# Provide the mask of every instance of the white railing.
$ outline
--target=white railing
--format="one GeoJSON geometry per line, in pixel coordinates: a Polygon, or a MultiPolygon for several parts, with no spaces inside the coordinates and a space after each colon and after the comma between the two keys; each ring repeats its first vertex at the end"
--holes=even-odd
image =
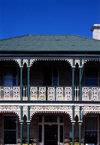
{"type": "MultiPolygon", "coordinates": [[[[72,87],[51,87],[53,86],[49,87],[37,87],[31,86],[30,89],[30,99],[34,101],[34,100],[39,101],[47,101],[45,100],[50,101],[72,101],[72,87]]],[[[0,86],[0,100],[9,100],[11,101],[16,100],[20,100],[20,88],[19,86],[9,87],[0,86]]],[[[82,87],[82,101],[100,101],[100,87],[82,87]]],[[[75,87],[75,101],[79,101],[79,87],[75,87]]],[[[27,86],[24,91],[24,87],[23,90],[23,100],[27,100],[27,86]]]]}
{"type": "Polygon", "coordinates": [[[10,101],[15,100],[20,100],[20,87],[16,86],[12,87],[6,87],[0,86],[0,100],[12,100],[10,101]]]}
{"type": "Polygon", "coordinates": [[[48,101],[71,101],[72,99],[72,87],[30,87],[30,94],[31,100],[36,100],[43,101],[47,100],[48,101]]]}
{"type": "Polygon", "coordinates": [[[82,100],[85,101],[100,101],[100,87],[82,87],[82,100]]]}

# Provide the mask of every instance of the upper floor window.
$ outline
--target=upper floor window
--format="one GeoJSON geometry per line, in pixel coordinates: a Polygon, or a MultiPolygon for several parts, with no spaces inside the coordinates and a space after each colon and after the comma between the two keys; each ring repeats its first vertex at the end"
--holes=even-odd
{"type": "Polygon", "coordinates": [[[16,68],[7,68],[3,70],[2,73],[1,75],[0,73],[1,77],[0,76],[1,80],[0,78],[0,84],[3,84],[5,86],[14,86],[18,85],[17,72],[16,68]],[[3,80],[2,81],[2,79],[3,79],[3,80]]]}
{"type": "Polygon", "coordinates": [[[47,86],[58,86],[58,70],[57,69],[53,69],[53,70],[49,68],[47,68],[46,70],[45,68],[44,75],[44,85],[47,86]]]}
{"type": "Polygon", "coordinates": [[[54,69],[52,73],[52,85],[54,86],[58,86],[58,70],[56,69],[54,69]]]}
{"type": "Polygon", "coordinates": [[[85,73],[85,86],[98,86],[98,69],[96,68],[86,68],[85,73]]]}

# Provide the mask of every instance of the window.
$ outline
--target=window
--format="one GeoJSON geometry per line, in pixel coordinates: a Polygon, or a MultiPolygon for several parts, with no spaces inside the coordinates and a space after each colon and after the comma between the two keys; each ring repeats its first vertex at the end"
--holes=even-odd
{"type": "Polygon", "coordinates": [[[60,125],[60,142],[63,143],[63,125],[60,125]]]}
{"type": "Polygon", "coordinates": [[[12,68],[9,68],[8,70],[4,72],[4,86],[16,86],[17,84],[17,75],[16,71],[17,73],[16,69],[12,68]]]}
{"type": "Polygon", "coordinates": [[[16,117],[10,116],[5,116],[4,119],[4,144],[16,144],[16,117]]]}
{"type": "Polygon", "coordinates": [[[52,82],[53,87],[54,86],[58,86],[58,73],[57,69],[54,69],[53,71],[52,82]]]}
{"type": "Polygon", "coordinates": [[[62,116],[60,116],[60,123],[63,123],[64,121],[64,117],[62,116]]]}
{"type": "Polygon", "coordinates": [[[86,68],[85,73],[85,86],[98,86],[98,72],[97,68],[86,68]]]}
{"type": "Polygon", "coordinates": [[[43,75],[44,73],[44,78],[43,85],[46,86],[51,86],[52,82],[52,76],[51,69],[48,67],[45,68],[47,69],[44,69],[43,75]]]}
{"type": "Polygon", "coordinates": [[[85,143],[90,144],[97,144],[98,128],[98,118],[94,117],[87,117],[85,120],[85,143]]]}
{"type": "Polygon", "coordinates": [[[39,123],[43,122],[42,121],[42,116],[40,114],[39,119],[39,123]]]}
{"type": "Polygon", "coordinates": [[[52,69],[51,67],[47,67],[44,71],[43,75],[44,73],[44,78],[43,82],[44,86],[53,86],[51,85],[55,86],[58,86],[58,70],[56,69],[52,69]]]}
{"type": "Polygon", "coordinates": [[[42,125],[39,125],[39,142],[42,142],[42,125]]]}

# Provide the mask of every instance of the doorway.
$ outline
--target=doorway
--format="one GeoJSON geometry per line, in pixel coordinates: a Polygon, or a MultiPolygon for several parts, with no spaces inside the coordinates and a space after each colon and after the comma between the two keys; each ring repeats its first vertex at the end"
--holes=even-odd
{"type": "Polygon", "coordinates": [[[57,141],[58,137],[58,125],[45,125],[44,128],[44,145],[57,145],[58,139],[57,141]]]}
{"type": "Polygon", "coordinates": [[[98,144],[98,118],[96,117],[86,117],[85,120],[85,144],[96,144],[94,145],[98,144]]]}
{"type": "Polygon", "coordinates": [[[16,117],[14,116],[4,116],[4,144],[16,144],[17,140],[17,137],[16,132],[17,134],[16,125],[16,117]]]}
{"type": "Polygon", "coordinates": [[[64,137],[64,116],[60,115],[61,116],[53,115],[45,115],[41,116],[40,114],[39,119],[39,145],[63,145],[64,137]]]}

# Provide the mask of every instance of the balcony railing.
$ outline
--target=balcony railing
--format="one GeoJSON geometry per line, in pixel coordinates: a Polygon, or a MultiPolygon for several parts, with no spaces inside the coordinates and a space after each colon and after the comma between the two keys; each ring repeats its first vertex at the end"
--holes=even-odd
{"type": "Polygon", "coordinates": [[[49,101],[71,101],[72,99],[72,87],[32,87],[31,85],[30,90],[30,96],[31,100],[46,101],[46,100],[49,101]]]}
{"type": "Polygon", "coordinates": [[[100,101],[100,87],[82,87],[82,100],[85,101],[100,101]]]}
{"type": "MultiPolygon", "coordinates": [[[[33,101],[72,101],[72,87],[70,86],[59,87],[61,86],[57,87],[50,86],[52,87],[48,87],[40,86],[42,87],[36,86],[31,86],[30,89],[30,100],[33,101]]],[[[20,100],[20,86],[15,86],[11,87],[0,86],[0,101],[5,101],[9,100],[11,101],[20,100]]],[[[100,101],[100,87],[88,87],[84,86],[86,87],[82,87],[82,101],[100,101]]],[[[75,94],[75,101],[79,101],[79,87],[75,87],[74,96],[75,94]]],[[[23,87],[23,100],[26,101],[28,100],[27,93],[27,87],[23,87]]]]}
{"type": "Polygon", "coordinates": [[[20,87],[18,86],[8,87],[0,86],[0,100],[20,100],[20,87]]]}

